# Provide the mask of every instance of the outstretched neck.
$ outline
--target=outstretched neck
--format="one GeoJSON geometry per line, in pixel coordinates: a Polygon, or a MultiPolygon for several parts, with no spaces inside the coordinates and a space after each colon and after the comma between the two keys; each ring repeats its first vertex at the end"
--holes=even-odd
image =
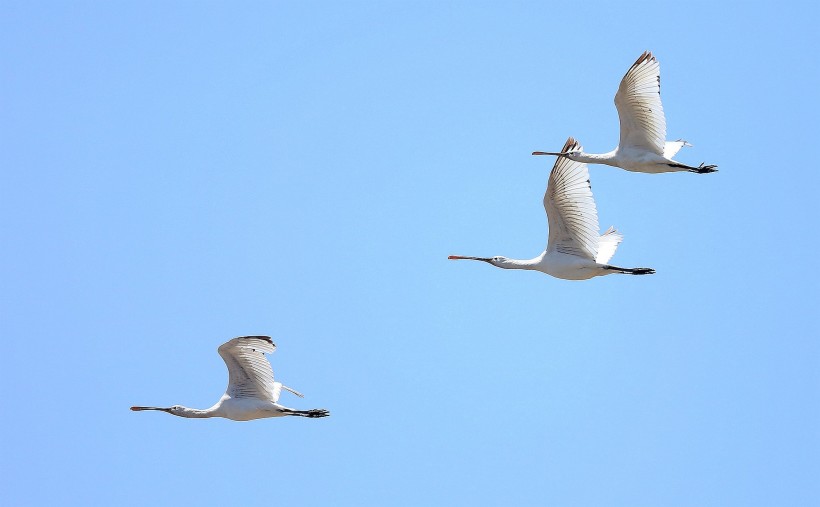
{"type": "Polygon", "coordinates": [[[192,418],[205,418],[216,417],[214,407],[207,409],[199,409],[184,407],[178,411],[172,412],[173,414],[181,417],[192,418]]]}
{"type": "Polygon", "coordinates": [[[535,258],[526,260],[512,259],[505,258],[498,261],[492,261],[492,264],[503,269],[517,269],[532,270],[536,269],[541,260],[541,256],[535,258]]]}
{"type": "Polygon", "coordinates": [[[609,152],[600,154],[589,153],[583,152],[572,157],[573,160],[584,163],[615,165],[616,155],[616,149],[609,152]]]}

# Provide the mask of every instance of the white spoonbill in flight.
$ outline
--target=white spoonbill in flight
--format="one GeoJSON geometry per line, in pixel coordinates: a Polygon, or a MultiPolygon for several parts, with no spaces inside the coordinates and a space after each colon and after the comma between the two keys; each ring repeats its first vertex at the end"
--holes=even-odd
{"type": "Polygon", "coordinates": [[[229,373],[229,382],[226,392],[215,405],[207,409],[195,409],[177,405],[167,408],[135,406],[131,407],[132,411],[154,410],[163,411],[176,416],[191,418],[200,418],[221,417],[238,421],[245,421],[262,418],[288,416],[299,416],[313,418],[329,416],[329,412],[323,409],[297,410],[281,406],[278,402],[282,388],[300,397],[304,395],[279,382],[275,382],[271,366],[264,353],[273,353],[276,347],[269,336],[246,336],[232,339],[219,347],[218,352],[225,362],[229,373]]]}
{"type": "Polygon", "coordinates": [[[687,142],[682,140],[666,142],[666,122],[660,96],[660,65],[651,52],[644,52],[632,66],[623,78],[614,99],[620,121],[620,144],[612,151],[602,154],[584,153],[580,148],[558,153],[535,151],[532,155],[554,155],[581,162],[614,166],[633,172],[656,173],[679,171],[687,171],[697,173],[707,173],[716,172],[716,165],[689,166],[671,159],[683,146],[692,146],[687,142]]]}
{"type": "MultiPolygon", "coordinates": [[[[448,259],[462,259],[483,261],[500,268],[511,269],[537,270],[555,277],[570,280],[584,280],[599,276],[617,273],[638,275],[653,274],[656,270],[649,268],[622,268],[607,264],[623,238],[612,226],[600,237],[596,205],[591,190],[587,165],[564,157],[559,157],[550,174],[543,202],[547,214],[549,230],[548,243],[545,251],[533,259],[519,260],[499,256],[488,258],[450,255],[448,259]]],[[[570,136],[562,151],[582,151],[581,145],[570,136]]]]}

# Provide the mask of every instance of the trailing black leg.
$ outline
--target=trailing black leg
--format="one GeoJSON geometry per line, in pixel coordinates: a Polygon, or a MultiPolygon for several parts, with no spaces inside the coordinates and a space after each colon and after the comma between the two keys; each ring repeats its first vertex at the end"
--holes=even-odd
{"type": "Polygon", "coordinates": [[[655,274],[655,270],[651,268],[624,268],[613,266],[606,266],[605,269],[615,271],[623,274],[640,275],[655,274]]]}
{"type": "Polygon", "coordinates": [[[651,268],[631,268],[627,270],[628,275],[629,274],[636,275],[640,275],[655,274],[655,270],[651,268]]]}
{"type": "Polygon", "coordinates": [[[705,165],[702,163],[697,167],[688,170],[698,174],[704,174],[708,173],[717,172],[716,165],[705,165]]]}
{"type": "Polygon", "coordinates": [[[285,412],[289,415],[305,417],[312,418],[317,418],[326,417],[330,415],[328,410],[323,409],[314,409],[305,411],[299,410],[288,410],[285,412]]]}
{"type": "Polygon", "coordinates": [[[668,166],[676,168],[680,168],[685,169],[690,172],[701,174],[717,172],[716,165],[705,165],[705,163],[701,163],[698,167],[690,166],[684,164],[674,163],[669,163],[668,166]]]}

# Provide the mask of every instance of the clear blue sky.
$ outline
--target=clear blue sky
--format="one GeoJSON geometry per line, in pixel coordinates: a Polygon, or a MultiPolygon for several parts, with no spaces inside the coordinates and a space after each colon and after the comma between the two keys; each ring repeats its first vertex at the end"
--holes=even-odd
{"type": "Polygon", "coordinates": [[[0,503],[14,506],[93,505],[508,506],[820,506],[820,327],[818,323],[817,216],[818,10],[814,3],[643,3],[624,8],[613,3],[473,2],[23,2],[0,2],[0,295],[0,331],[4,342],[0,503]],[[618,121],[612,99],[623,74],[645,48],[660,59],[669,138],[691,141],[678,160],[719,164],[718,174],[642,175],[605,167],[590,168],[602,226],[616,225],[626,237],[612,263],[656,268],[652,277],[610,276],[577,283],[446,259],[448,254],[534,257],[548,237],[541,199],[553,158],[529,156],[533,150],[557,150],[571,134],[592,151],[609,151],[618,141],[618,121]],[[131,404],[211,406],[225,390],[226,372],[215,348],[230,337],[269,333],[280,347],[271,358],[278,377],[307,396],[282,400],[295,408],[329,408],[327,419],[193,420],[127,410],[131,404]]]}

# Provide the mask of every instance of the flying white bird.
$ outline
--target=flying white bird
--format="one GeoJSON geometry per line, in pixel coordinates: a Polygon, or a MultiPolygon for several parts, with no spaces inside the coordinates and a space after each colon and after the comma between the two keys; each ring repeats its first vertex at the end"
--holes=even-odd
{"type": "Polygon", "coordinates": [[[692,146],[687,142],[682,140],[666,142],[666,121],[660,97],[660,65],[651,52],[644,52],[632,66],[623,78],[615,97],[615,104],[620,118],[620,139],[618,147],[608,153],[600,154],[584,153],[581,149],[559,152],[533,152],[533,155],[555,155],[579,162],[602,164],[619,167],[629,171],[649,173],[658,173],[678,171],[688,171],[696,173],[707,173],[716,172],[716,165],[689,166],[671,159],[683,146],[692,146]]]}
{"type": "MultiPolygon", "coordinates": [[[[623,238],[612,226],[600,237],[596,205],[591,190],[587,165],[559,156],[550,174],[543,202],[547,214],[549,229],[548,243],[545,251],[533,259],[519,260],[499,256],[488,258],[450,255],[449,259],[479,260],[500,268],[535,270],[563,279],[574,280],[583,280],[614,273],[640,275],[656,273],[652,268],[622,268],[607,264],[623,238]]],[[[581,145],[570,136],[562,151],[582,151],[581,145]]]]}
{"type": "Polygon", "coordinates": [[[229,380],[226,392],[215,405],[207,409],[195,409],[177,405],[168,408],[133,406],[132,411],[153,410],[163,411],[180,417],[195,418],[221,417],[238,421],[245,421],[262,418],[288,416],[299,416],[313,418],[329,416],[329,412],[323,409],[303,410],[294,410],[278,404],[282,388],[300,397],[304,395],[279,382],[275,382],[271,366],[264,353],[273,353],[276,347],[269,336],[246,336],[232,339],[219,347],[218,352],[225,362],[229,373],[229,380]]]}

